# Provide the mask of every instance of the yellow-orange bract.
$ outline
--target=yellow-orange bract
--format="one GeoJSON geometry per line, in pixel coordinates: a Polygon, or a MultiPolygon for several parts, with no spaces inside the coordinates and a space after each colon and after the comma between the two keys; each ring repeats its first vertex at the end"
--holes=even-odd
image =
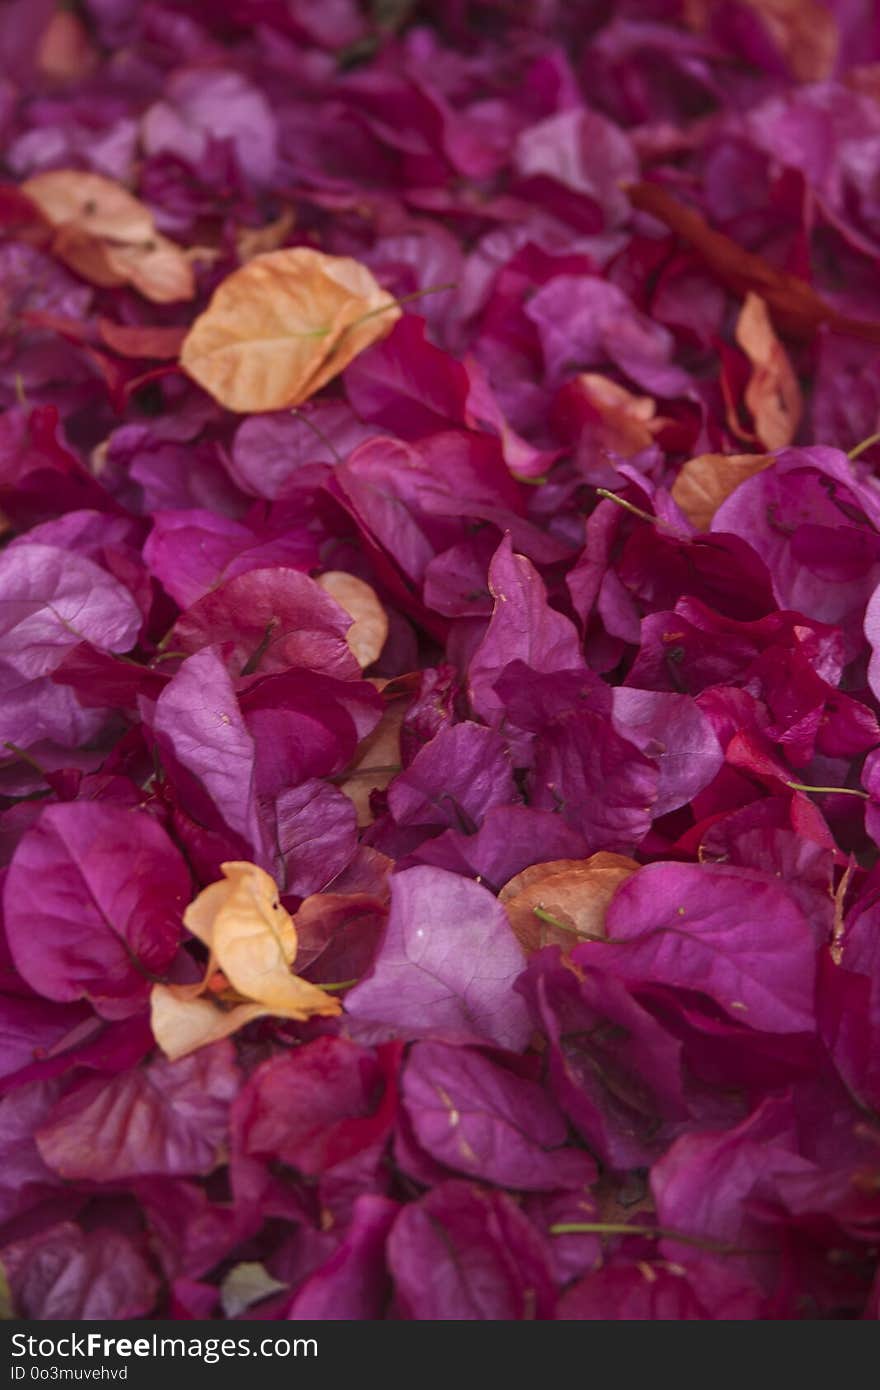
{"type": "Polygon", "coordinates": [[[151,211],[117,182],[99,175],[75,170],[58,170],[36,175],[22,183],[22,191],[38,208],[55,231],[52,248],[55,255],[90,282],[107,289],[129,284],[152,302],[169,303],[194,298],[195,280],[189,258],[181,248],[157,231],[151,211]]]}
{"type": "Polygon", "coordinates": [[[387,638],[389,626],[387,614],[371,585],[356,576],[344,571],[327,571],[317,577],[316,582],[352,617],[353,622],[346,635],[347,644],[361,667],[365,669],[378,659],[387,638]]]}
{"type": "Polygon", "coordinates": [[[803,402],[797,379],[788,356],[776,335],[764,300],[754,292],[749,292],[737,321],[735,333],[736,341],[749,358],[752,370],[745,394],[745,403],[752,416],[759,440],[768,449],[785,448],[794,438],[802,416],[803,402]]]}
{"type": "Polygon", "coordinates": [[[388,333],[401,312],[392,298],[379,286],[368,269],[351,258],[331,256],[305,246],[279,250],[256,256],[221,282],[206,310],[196,319],[184,343],[179,360],[186,371],[223,406],[242,413],[271,411],[299,405],[340,372],[358,353],[388,333]]]}
{"type": "Polygon", "coordinates": [[[298,949],[294,923],[280,902],[275,882],[264,870],[249,862],[228,862],[220,865],[225,878],[207,887],[186,910],[183,924],[209,948],[209,961],[204,979],[196,985],[154,985],[151,997],[151,1024],[156,1041],[168,1057],[175,1059],[230,1034],[257,1017],[269,1015],[303,1021],[314,1015],[335,1016],[341,1012],[341,1002],[323,990],[290,972],[298,949]]]}

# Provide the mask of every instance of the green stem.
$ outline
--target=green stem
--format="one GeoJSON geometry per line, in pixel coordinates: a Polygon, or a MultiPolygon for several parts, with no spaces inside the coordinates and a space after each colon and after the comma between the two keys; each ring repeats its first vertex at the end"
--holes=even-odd
{"type": "Polygon", "coordinates": [[[153,660],[152,664],[155,665],[161,662],[176,659],[186,659],[191,653],[180,651],[160,652],[153,660]]]}
{"type": "Polygon", "coordinates": [[[834,794],[853,795],[867,800],[871,797],[867,792],[857,789],[823,786],[813,786],[792,781],[788,781],[784,784],[793,790],[823,794],[834,794]]]}
{"type": "Polygon", "coordinates": [[[532,908],[533,914],[541,920],[556,929],[573,936],[582,941],[605,941],[604,937],[596,934],[581,930],[562,921],[538,905],[532,908]]]}
{"type": "Polygon", "coordinates": [[[576,928],[563,922],[547,911],[540,906],[532,907],[532,913],[542,921],[562,932],[577,936],[581,936],[576,928]]]}
{"type": "Polygon", "coordinates": [[[385,775],[394,776],[402,770],[402,764],[388,764],[354,769],[330,776],[326,779],[335,785],[339,785],[357,779],[363,779],[385,775]]]}
{"type": "Polygon", "coordinates": [[[334,982],[325,984],[323,983],[318,984],[318,987],[326,992],[339,992],[349,988],[357,984],[359,981],[356,977],[355,979],[339,982],[334,982]]]}
{"type": "Polygon", "coordinates": [[[280,620],[276,617],[272,617],[267,623],[262,639],[241,670],[241,677],[248,676],[254,673],[267,650],[274,634],[280,624],[280,620]]]}
{"type": "Polygon", "coordinates": [[[22,761],[29,765],[46,781],[47,776],[46,772],[36,760],[27,751],[10,741],[4,741],[2,746],[11,752],[22,761]]]}
{"type": "Polygon", "coordinates": [[[661,519],[636,506],[620,496],[607,489],[600,487],[596,489],[599,496],[614,503],[639,518],[653,525],[662,525],[661,519]]]}
{"type": "Polygon", "coordinates": [[[666,1228],[625,1223],[581,1222],[553,1224],[549,1229],[549,1233],[554,1236],[577,1234],[635,1235],[656,1239],[668,1239],[686,1245],[716,1253],[733,1254],[743,1254],[754,1253],[723,1242],[710,1239],[691,1236],[666,1228]]]}
{"type": "Polygon", "coordinates": [[[390,301],[368,312],[346,327],[347,332],[374,317],[387,312],[391,307],[399,307],[427,296],[457,288],[457,282],[449,282],[441,285],[427,287],[390,301]]]}
{"type": "Polygon", "coordinates": [[[292,415],[301,419],[316,436],[329,450],[335,459],[337,463],[341,464],[343,460],[340,454],[326,434],[305,414],[298,408],[294,408],[290,411],[292,415]]]}
{"type": "Polygon", "coordinates": [[[868,437],[852,449],[847,455],[850,460],[854,460],[876,443],[880,443],[880,431],[868,437]]]}

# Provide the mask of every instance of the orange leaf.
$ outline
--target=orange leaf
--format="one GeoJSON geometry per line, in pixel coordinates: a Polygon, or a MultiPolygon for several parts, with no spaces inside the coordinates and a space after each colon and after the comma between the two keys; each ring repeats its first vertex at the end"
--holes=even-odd
{"type": "Polygon", "coordinates": [[[568,951],[581,940],[604,936],[605,913],[617,888],[639,868],[638,863],[624,856],[600,851],[585,860],[562,860],[533,865],[514,877],[500,890],[499,900],[504,904],[513,930],[524,949],[530,953],[548,944],[558,944],[568,951]]]}
{"type": "Polygon", "coordinates": [[[753,367],[745,393],[745,403],[752,416],[759,440],[769,450],[787,447],[795,437],[802,416],[803,404],[800,388],[789,358],[775,334],[764,300],[754,292],[749,292],[736,324],[735,337],[753,367]]]}
{"type": "Polygon", "coordinates": [[[711,271],[738,296],[742,297],[750,290],[757,291],[769,307],[777,324],[790,335],[810,339],[820,324],[827,323],[838,331],[874,342],[880,342],[880,322],[850,318],[841,314],[818,295],[806,281],[775,269],[763,257],[746,251],[730,238],[712,228],[700,214],[680,201],[659,184],[644,182],[627,186],[626,192],[635,207],[657,218],[694,249],[711,271]]]}
{"type": "Polygon", "coordinates": [[[57,170],[33,176],[21,185],[22,192],[35,204],[55,230],[52,250],[65,263],[89,281],[103,287],[117,287],[128,284],[153,302],[164,303],[194,298],[195,284],[191,263],[183,250],[157,231],[151,211],[121,185],[98,174],[69,170],[57,170]]]}
{"type": "Polygon", "coordinates": [[[206,311],[196,319],[182,347],[181,365],[206,391],[227,408],[244,413],[270,411],[299,405],[334,377],[363,349],[388,334],[401,311],[364,266],[351,258],[331,256],[300,246],[259,255],[225,279],[216,290],[206,311]]]}
{"type": "Polygon", "coordinates": [[[326,571],[315,580],[352,618],[353,622],[346,635],[348,646],[361,667],[365,669],[378,659],[388,635],[388,616],[370,584],[347,572],[341,571],[326,571]]]}
{"type": "Polygon", "coordinates": [[[54,227],[75,226],[88,236],[116,241],[123,245],[141,243],[156,232],[151,212],[121,185],[101,175],[76,170],[58,170],[34,175],[21,185],[22,191],[38,205],[54,227]]]}
{"type": "Polygon", "coordinates": [[[755,474],[771,466],[774,461],[769,455],[754,454],[738,455],[706,454],[691,459],[683,465],[671,489],[671,496],[693,525],[702,531],[707,531],[717,510],[739,485],[755,474]]]}

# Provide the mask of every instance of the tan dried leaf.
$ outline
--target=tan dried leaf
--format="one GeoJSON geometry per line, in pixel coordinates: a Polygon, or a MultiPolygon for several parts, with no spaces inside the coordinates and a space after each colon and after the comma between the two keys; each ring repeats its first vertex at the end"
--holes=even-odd
{"type": "Polygon", "coordinates": [[[510,880],[500,891],[499,899],[505,906],[513,931],[526,952],[533,952],[549,944],[558,944],[568,951],[580,941],[605,937],[605,914],[617,888],[640,867],[626,856],[601,851],[585,860],[560,860],[531,866],[510,880]]]}
{"type": "Polygon", "coordinates": [[[351,258],[330,256],[307,247],[278,250],[255,258],[222,281],[205,312],[196,319],[184,343],[180,360],[185,370],[223,406],[242,413],[270,411],[299,405],[321,388],[365,348],[387,334],[401,313],[393,299],[379,286],[368,269],[351,258]]]}
{"type": "Polygon", "coordinates": [[[771,466],[774,461],[772,457],[760,454],[728,455],[714,453],[697,456],[684,464],[672,485],[671,497],[698,530],[707,531],[720,505],[747,479],[771,466]]]}
{"type": "Polygon", "coordinates": [[[752,368],[745,394],[745,403],[752,416],[758,437],[767,450],[788,447],[794,438],[802,417],[803,401],[799,385],[787,353],[775,334],[765,300],[753,292],[749,292],[737,321],[735,333],[736,341],[749,358],[752,368]]]}
{"type": "Polygon", "coordinates": [[[88,281],[103,287],[119,287],[127,283],[153,302],[168,303],[192,298],[195,293],[195,279],[189,259],[182,249],[157,231],[151,211],[121,185],[99,174],[70,170],[58,170],[36,175],[22,183],[21,190],[39,209],[55,230],[52,252],[88,281]]]}
{"type": "Polygon", "coordinates": [[[348,646],[361,667],[365,669],[378,659],[388,635],[388,616],[371,585],[346,571],[328,571],[318,576],[316,581],[354,620],[346,635],[348,646]]]}
{"type": "Polygon", "coordinates": [[[374,818],[370,805],[370,795],[373,790],[384,790],[401,769],[401,752],[400,743],[401,727],[410,702],[409,698],[400,698],[387,705],[377,726],[360,745],[355,759],[339,788],[355,803],[359,828],[373,823],[374,818]]]}
{"type": "Polygon", "coordinates": [[[239,261],[242,265],[255,257],[279,249],[295,227],[296,218],[294,210],[288,206],[277,219],[259,228],[241,227],[236,234],[236,248],[239,261]]]}

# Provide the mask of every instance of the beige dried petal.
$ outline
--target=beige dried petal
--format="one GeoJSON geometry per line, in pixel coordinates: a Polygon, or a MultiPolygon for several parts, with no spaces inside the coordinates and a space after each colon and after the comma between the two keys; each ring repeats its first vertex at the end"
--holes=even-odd
{"type": "Polygon", "coordinates": [[[195,997],[179,987],[155,984],[151,992],[151,1029],[158,1045],[170,1060],[176,1060],[200,1048],[232,1035],[247,1024],[271,1012],[264,1006],[253,1003],[243,1003],[225,1010],[209,997],[195,997]]]}
{"type": "Polygon", "coordinates": [[[250,1307],[270,1296],[287,1288],[286,1284],[274,1278],[260,1262],[244,1262],[236,1265],[226,1274],[220,1287],[220,1295],[224,1316],[228,1319],[237,1318],[250,1307]]]}
{"type": "Polygon", "coordinates": [[[376,728],[360,745],[355,759],[339,788],[355,803],[359,828],[373,823],[374,818],[370,805],[370,795],[373,790],[384,790],[401,769],[400,733],[402,724],[410,702],[407,697],[387,705],[376,728]]]}
{"type": "Polygon", "coordinates": [[[368,583],[345,571],[328,571],[317,577],[317,583],[354,619],[346,635],[347,644],[363,670],[379,658],[388,636],[388,616],[374,590],[368,583]]]}
{"type": "Polygon", "coordinates": [[[218,965],[231,986],[239,995],[264,1005],[272,1014],[303,1020],[314,1014],[332,1016],[342,1011],[340,1002],[316,986],[292,974],[289,968],[296,955],[297,938],[293,921],[278,900],[276,887],[271,877],[252,863],[232,862],[220,865],[229,882],[230,892],[213,921],[212,950],[218,965]]]}
{"type": "Polygon", "coordinates": [[[341,1001],[290,971],[297,952],[297,935],[293,921],[280,902],[274,881],[263,869],[246,861],[231,861],[220,865],[225,878],[205,888],[184,912],[184,925],[209,948],[210,958],[203,981],[188,985],[155,984],[151,992],[151,1024],[156,1042],[172,1060],[233,1033],[255,1019],[268,1015],[303,1021],[314,1015],[331,1017],[341,1013],[341,1001]],[[220,986],[220,997],[211,991],[220,986]]]}
{"type": "Polygon", "coordinates": [[[224,878],[206,887],[198,895],[186,908],[183,917],[184,926],[211,950],[213,946],[213,934],[214,922],[217,915],[228,899],[234,887],[228,879],[224,878]]]}

